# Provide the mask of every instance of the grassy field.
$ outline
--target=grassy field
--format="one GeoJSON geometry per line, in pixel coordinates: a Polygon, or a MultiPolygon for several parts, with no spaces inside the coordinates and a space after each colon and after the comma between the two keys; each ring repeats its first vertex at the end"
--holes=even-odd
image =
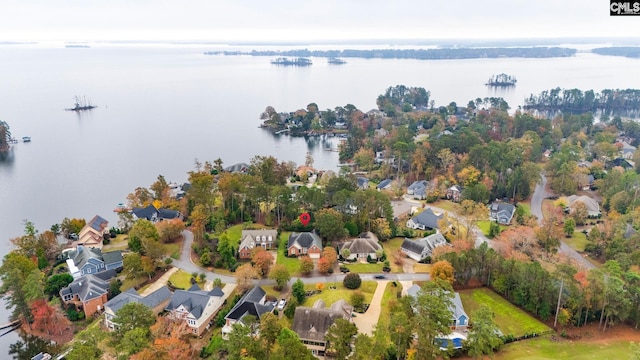
{"type": "Polygon", "coordinates": [[[364,263],[357,262],[357,263],[350,264],[352,263],[346,263],[343,265],[349,268],[350,272],[359,273],[382,273],[383,263],[378,263],[374,264],[364,263]]]}
{"type": "Polygon", "coordinates": [[[531,202],[521,202],[517,204],[522,207],[524,209],[525,213],[525,215],[529,215],[531,214],[530,203],[531,202]]]}
{"type": "MultiPolygon", "coordinates": [[[[340,282],[335,283],[337,289],[328,289],[335,284],[332,282],[327,282],[323,291],[319,294],[307,298],[304,303],[303,306],[311,307],[317,300],[322,299],[325,303],[326,307],[330,307],[335,302],[341,299],[350,302],[351,293],[352,294],[357,291],[361,291],[365,298],[364,303],[370,303],[378,283],[375,281],[363,281],[359,289],[353,290],[348,289],[340,282]]],[[[305,290],[316,290],[316,284],[305,284],[305,290]]]]}
{"type": "Polygon", "coordinates": [[[416,263],[413,269],[415,273],[430,273],[431,269],[431,264],[426,264],[416,263]]]}
{"type": "Polygon", "coordinates": [[[289,271],[292,277],[299,276],[299,272],[300,264],[298,258],[290,258],[286,256],[286,250],[287,242],[291,232],[282,232],[280,235],[276,264],[281,264],[285,266],[289,271]]]}
{"type": "Polygon", "coordinates": [[[570,238],[565,238],[567,237],[562,238],[563,243],[564,242],[570,247],[575,250],[579,252],[584,252],[584,250],[588,242],[585,234],[581,232],[574,232],[573,236],[570,238]]]}
{"type": "Polygon", "coordinates": [[[390,316],[391,308],[397,305],[397,292],[402,290],[402,285],[394,286],[392,281],[387,284],[381,302],[381,310],[377,326],[381,328],[388,327],[390,316]]]}
{"type": "Polygon", "coordinates": [[[120,250],[126,250],[128,247],[128,235],[124,234],[118,234],[115,238],[111,239],[109,244],[103,246],[103,252],[106,252],[120,250]]]}
{"type": "Polygon", "coordinates": [[[493,357],[498,360],[540,360],[565,359],[569,360],[588,359],[600,360],[615,359],[630,359],[630,344],[628,340],[623,339],[606,342],[607,343],[598,342],[559,340],[557,336],[552,339],[551,335],[541,337],[513,343],[506,345],[493,357]]]}
{"type": "Polygon", "coordinates": [[[191,287],[191,283],[190,280],[192,276],[190,276],[192,275],[181,270],[179,270],[173,274],[169,279],[170,282],[177,288],[183,289],[187,289],[191,287]]]}
{"type": "MultiPolygon", "coordinates": [[[[485,236],[487,236],[489,235],[490,227],[490,223],[492,223],[488,220],[484,220],[482,221],[477,221],[476,226],[482,231],[485,236]]],[[[500,227],[500,231],[502,231],[508,228],[508,227],[503,225],[499,225],[500,227]]]]}
{"type": "Polygon", "coordinates": [[[400,248],[404,239],[403,237],[396,237],[394,238],[382,243],[383,248],[385,252],[390,263],[391,271],[393,273],[402,273],[403,271],[402,267],[394,264],[393,259],[393,255],[396,251],[400,250],[400,248]]]}
{"type": "Polygon", "coordinates": [[[456,206],[457,204],[451,201],[447,200],[439,200],[439,201],[426,205],[432,205],[435,207],[437,207],[448,211],[454,213],[456,212],[456,206]]]}
{"type": "Polygon", "coordinates": [[[506,335],[522,336],[527,333],[541,333],[551,329],[544,324],[518,308],[491,290],[486,288],[463,290],[459,292],[465,309],[470,318],[473,319],[475,311],[479,309],[481,305],[487,306],[496,314],[494,319],[500,330],[506,335]]]}
{"type": "Polygon", "coordinates": [[[232,242],[233,246],[237,248],[241,239],[242,230],[243,224],[240,224],[232,226],[225,230],[225,232],[227,235],[229,240],[232,242]]]}

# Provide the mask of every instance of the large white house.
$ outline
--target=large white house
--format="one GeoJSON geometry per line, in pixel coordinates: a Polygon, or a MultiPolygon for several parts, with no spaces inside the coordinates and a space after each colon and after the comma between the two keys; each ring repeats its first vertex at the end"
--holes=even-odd
{"type": "Polygon", "coordinates": [[[401,246],[401,251],[407,255],[407,257],[417,261],[422,261],[432,255],[433,250],[437,247],[447,245],[447,241],[441,233],[436,233],[423,238],[414,240],[405,238],[401,246]]]}

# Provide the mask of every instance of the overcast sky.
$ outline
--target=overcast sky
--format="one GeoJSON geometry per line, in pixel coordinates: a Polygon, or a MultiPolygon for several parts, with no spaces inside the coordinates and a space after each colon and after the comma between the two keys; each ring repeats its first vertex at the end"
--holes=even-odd
{"type": "Polygon", "coordinates": [[[455,0],[451,1],[415,0],[180,0],[0,0],[0,41],[39,41],[50,40],[73,41],[118,40],[197,40],[201,41],[240,40],[251,41],[365,39],[528,38],[553,37],[627,37],[640,35],[640,16],[609,16],[609,0],[455,0]]]}

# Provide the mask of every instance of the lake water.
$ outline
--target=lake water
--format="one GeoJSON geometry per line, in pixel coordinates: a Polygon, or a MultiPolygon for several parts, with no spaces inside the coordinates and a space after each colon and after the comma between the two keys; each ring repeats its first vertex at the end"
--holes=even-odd
{"type": "MultiPolygon", "coordinates": [[[[377,96],[390,86],[401,84],[427,88],[438,106],[454,102],[463,106],[476,97],[503,96],[515,110],[529,94],[557,87],[601,90],[605,88],[639,88],[637,75],[640,71],[640,60],[580,53],[570,58],[536,59],[414,60],[348,59],[346,65],[328,65],[325,59],[314,59],[314,66],[301,68],[273,66],[269,57],[232,56],[204,56],[203,51],[221,49],[214,46],[109,45],[99,44],[87,49],[40,45],[0,45],[0,119],[9,123],[14,137],[30,136],[33,142],[15,144],[11,159],[0,162],[0,257],[10,250],[9,239],[22,234],[24,219],[30,219],[42,231],[66,217],[92,218],[97,213],[116,225],[113,208],[138,186],[149,186],[160,173],[169,181],[184,182],[196,159],[202,162],[220,157],[226,166],[239,162],[248,162],[254,155],[268,155],[302,164],[308,151],[312,152],[316,168],[337,170],[338,153],[323,150],[327,146],[336,146],[336,139],[321,140],[275,136],[259,127],[259,115],[269,104],[279,111],[293,111],[315,101],[321,110],[351,104],[366,112],[374,108],[377,96]],[[502,72],[517,76],[516,88],[492,90],[483,85],[490,76],[502,72]],[[79,114],[63,110],[72,106],[74,95],[85,95],[99,108],[79,114]]],[[[15,334],[0,338],[0,346],[6,348],[18,338],[15,334]]],[[[0,321],[9,315],[0,308],[0,321]]]]}

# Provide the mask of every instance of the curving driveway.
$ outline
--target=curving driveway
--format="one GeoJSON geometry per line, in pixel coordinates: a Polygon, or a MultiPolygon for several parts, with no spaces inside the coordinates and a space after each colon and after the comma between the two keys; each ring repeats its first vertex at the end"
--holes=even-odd
{"type": "MultiPolygon", "coordinates": [[[[543,220],[542,204],[543,200],[554,195],[546,190],[547,180],[545,175],[541,173],[541,181],[536,186],[531,199],[531,213],[537,217],[539,225],[543,220]]],[[[569,247],[562,239],[558,251],[576,261],[579,265],[588,270],[596,267],[596,266],[583,257],[580,253],[569,247]]]]}

